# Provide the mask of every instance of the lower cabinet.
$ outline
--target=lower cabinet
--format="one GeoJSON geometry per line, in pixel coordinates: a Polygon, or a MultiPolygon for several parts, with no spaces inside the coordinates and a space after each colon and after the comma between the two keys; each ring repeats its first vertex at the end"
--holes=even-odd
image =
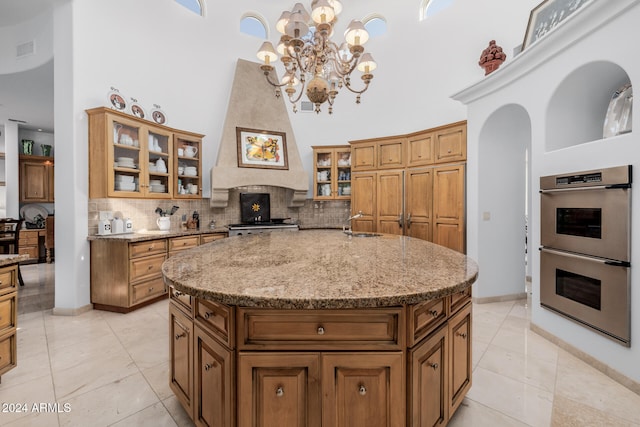
{"type": "Polygon", "coordinates": [[[17,366],[17,297],[18,275],[17,264],[0,267],[0,376],[17,366]]]}
{"type": "Polygon", "coordinates": [[[195,298],[187,299],[183,293],[170,289],[171,388],[184,408],[197,426],[222,427],[293,426],[298,427],[416,427],[446,425],[471,387],[471,296],[469,290],[412,306],[374,309],[314,310],[281,310],[235,307],[195,298]],[[290,317],[298,318],[298,328],[290,327],[290,317]],[[346,339],[357,331],[360,340],[346,339]]]}

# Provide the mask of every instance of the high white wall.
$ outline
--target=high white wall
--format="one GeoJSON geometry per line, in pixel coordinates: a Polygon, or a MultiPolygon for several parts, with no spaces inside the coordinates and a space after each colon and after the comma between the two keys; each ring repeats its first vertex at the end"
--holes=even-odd
{"type": "MultiPolygon", "coordinates": [[[[640,80],[640,58],[628,54],[633,42],[627,31],[636,28],[640,15],[640,0],[619,0],[614,3],[594,2],[579,14],[525,52],[515,62],[500,70],[483,82],[470,86],[454,96],[468,105],[469,183],[479,181],[477,193],[469,192],[468,207],[469,248],[479,248],[488,243],[481,238],[484,226],[481,217],[486,193],[496,190],[482,186],[483,176],[488,173],[481,162],[484,157],[480,152],[489,140],[482,132],[485,127],[512,126],[511,121],[520,119],[524,110],[530,122],[530,135],[524,133],[514,144],[531,140],[531,189],[530,221],[532,288],[532,322],[567,343],[601,361],[614,370],[636,381],[640,381],[640,372],[637,368],[640,352],[640,292],[634,292],[639,283],[637,268],[640,262],[640,228],[635,224],[639,219],[640,199],[632,196],[631,293],[631,347],[627,348],[593,331],[540,307],[539,252],[535,249],[540,246],[540,200],[537,194],[540,176],[630,164],[637,170],[640,165],[640,151],[637,146],[637,129],[628,134],[602,139],[601,131],[609,98],[624,74],[633,82],[640,80]],[[506,107],[518,114],[496,115],[506,107]],[[520,109],[512,110],[512,105],[519,105],[520,109]]],[[[496,251],[493,263],[480,262],[480,285],[484,274],[514,268],[507,262],[500,266],[500,253],[496,251]]],[[[502,233],[515,232],[504,226],[502,233]]]]}

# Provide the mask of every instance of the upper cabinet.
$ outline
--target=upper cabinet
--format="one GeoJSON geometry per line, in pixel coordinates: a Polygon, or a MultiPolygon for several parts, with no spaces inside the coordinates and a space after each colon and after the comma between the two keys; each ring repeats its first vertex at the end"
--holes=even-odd
{"type": "Polygon", "coordinates": [[[86,111],[89,116],[89,198],[114,197],[168,199],[183,197],[201,198],[201,144],[203,135],[177,130],[141,119],[107,108],[102,107],[86,111]]]}
{"type": "Polygon", "coordinates": [[[54,161],[52,157],[20,155],[19,160],[20,177],[19,181],[20,195],[20,203],[50,203],[54,202],[54,161]]]}
{"type": "Polygon", "coordinates": [[[313,146],[314,170],[314,187],[313,185],[314,200],[349,200],[351,196],[351,147],[347,145],[342,145],[338,146],[313,146]]]}

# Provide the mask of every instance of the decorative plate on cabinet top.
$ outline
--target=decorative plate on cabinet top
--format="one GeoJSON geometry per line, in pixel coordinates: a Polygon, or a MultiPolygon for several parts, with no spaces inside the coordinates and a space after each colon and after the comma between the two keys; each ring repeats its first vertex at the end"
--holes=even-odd
{"type": "Polygon", "coordinates": [[[159,105],[154,104],[154,109],[151,110],[151,116],[153,121],[157,123],[162,125],[166,124],[167,120],[165,113],[161,110],[159,105]]]}
{"type": "Polygon", "coordinates": [[[39,215],[44,218],[45,218],[49,215],[47,210],[42,205],[36,204],[28,204],[20,208],[20,216],[24,218],[25,222],[32,223],[36,223],[36,217],[39,215]]]}
{"type": "Polygon", "coordinates": [[[108,93],[108,97],[109,105],[116,110],[124,112],[126,110],[127,104],[125,98],[125,96],[120,93],[116,88],[111,87],[111,91],[108,93]]]}
{"type": "Polygon", "coordinates": [[[133,98],[131,98],[131,103],[129,107],[130,111],[130,114],[141,119],[145,119],[146,115],[146,113],[143,107],[139,104],[137,100],[133,98]]]}

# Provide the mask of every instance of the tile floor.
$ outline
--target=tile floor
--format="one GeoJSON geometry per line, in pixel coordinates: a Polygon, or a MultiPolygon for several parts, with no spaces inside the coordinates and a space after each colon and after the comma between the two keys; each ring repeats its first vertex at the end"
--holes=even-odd
{"type": "MultiPolygon", "coordinates": [[[[32,296],[32,303],[20,306],[18,341],[19,366],[3,376],[0,386],[0,404],[27,404],[27,412],[0,412],[0,426],[193,426],[168,387],[168,301],[162,301],[126,315],[93,310],[75,317],[52,316],[50,309],[26,312],[46,303],[32,296]],[[41,408],[40,403],[60,405],[41,408]]],[[[528,329],[529,308],[526,300],[474,305],[473,365],[474,369],[473,386],[449,426],[640,426],[640,397],[528,329]]],[[[27,286],[19,293],[27,295],[36,277],[52,283],[52,268],[40,265],[22,267],[27,286]]]]}

